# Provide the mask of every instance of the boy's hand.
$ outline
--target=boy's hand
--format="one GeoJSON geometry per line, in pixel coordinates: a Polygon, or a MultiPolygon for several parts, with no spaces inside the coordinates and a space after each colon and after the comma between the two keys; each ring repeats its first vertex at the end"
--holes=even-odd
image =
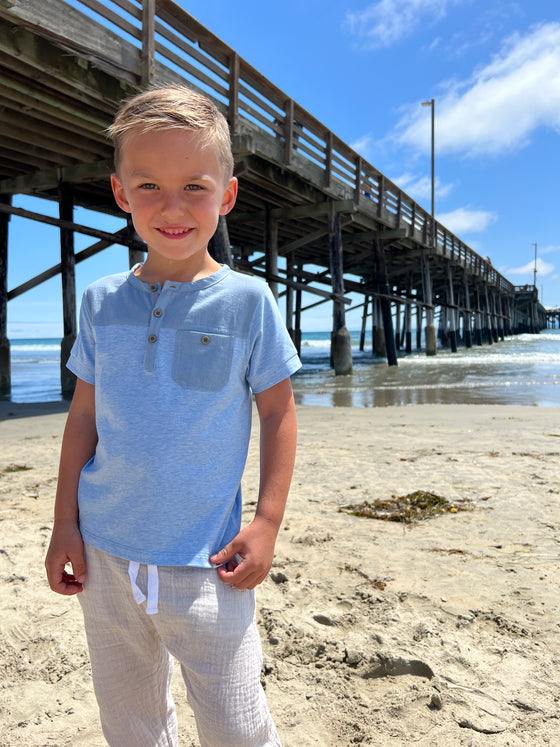
{"type": "Polygon", "coordinates": [[[219,565],[217,572],[223,581],[239,589],[253,589],[265,579],[272,565],[277,529],[271,522],[257,516],[250,525],[245,528],[223,549],[209,558],[210,562],[215,565],[219,565]],[[236,565],[235,554],[241,555],[242,561],[236,565]]]}
{"type": "Polygon", "coordinates": [[[75,522],[66,522],[64,523],[55,523],[45,563],[49,584],[52,590],[63,595],[72,595],[82,591],[86,575],[86,570],[83,541],[78,527],[75,522]],[[67,562],[72,565],[72,573],[68,573],[65,569],[67,562]]]}

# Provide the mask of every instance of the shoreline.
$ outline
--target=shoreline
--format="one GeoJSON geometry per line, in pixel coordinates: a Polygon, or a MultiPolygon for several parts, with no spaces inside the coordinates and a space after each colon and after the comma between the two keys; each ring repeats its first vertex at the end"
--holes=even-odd
{"type": "MultiPolygon", "coordinates": [[[[560,638],[557,580],[560,569],[560,426],[556,407],[496,405],[412,405],[368,408],[298,407],[299,448],[292,490],[278,539],[273,571],[257,591],[257,618],[263,642],[267,698],[285,747],[343,747],[358,743],[376,745],[522,745],[560,742],[556,696],[560,683],[556,662],[560,638]],[[339,511],[340,506],[407,495],[417,490],[430,491],[453,502],[465,501],[469,511],[449,513],[412,525],[358,517],[339,511]]],[[[50,592],[43,574],[43,557],[49,539],[60,444],[68,403],[0,404],[0,496],[4,539],[0,560],[0,614],[3,703],[0,746],[103,747],[78,603],[50,592]]],[[[252,517],[258,482],[258,425],[256,421],[244,479],[243,521],[252,517]]],[[[183,747],[197,745],[193,718],[185,700],[179,672],[172,679],[183,747]]]]}
{"type": "MultiPolygon", "coordinates": [[[[499,403],[492,404],[486,403],[458,403],[454,402],[436,403],[428,402],[424,403],[402,404],[387,404],[372,406],[332,405],[318,405],[296,404],[297,410],[325,410],[330,412],[334,410],[371,411],[377,412],[387,410],[405,410],[411,408],[461,408],[465,407],[474,408],[498,408],[558,410],[558,406],[554,405],[521,404],[499,403]]],[[[13,402],[5,400],[0,400],[0,423],[23,418],[31,418],[61,414],[66,415],[70,406],[70,400],[66,400],[39,402],[13,402]]]]}

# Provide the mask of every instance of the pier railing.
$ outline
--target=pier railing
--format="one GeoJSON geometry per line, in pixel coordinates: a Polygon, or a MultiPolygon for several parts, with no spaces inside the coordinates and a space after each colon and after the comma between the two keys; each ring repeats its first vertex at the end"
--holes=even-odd
{"type": "MultiPolygon", "coordinates": [[[[318,120],[255,69],[226,44],[171,0],[112,0],[113,10],[97,0],[49,0],[47,11],[42,0],[26,0],[30,21],[42,23],[43,30],[52,25],[53,7],[61,14],[66,6],[64,33],[65,42],[71,49],[73,42],[82,54],[134,84],[143,85],[160,82],[162,65],[166,72],[165,79],[186,80],[190,86],[212,97],[228,117],[232,133],[239,134],[258,128],[281,142],[282,164],[293,168],[304,159],[307,166],[316,165],[324,193],[339,197],[342,189],[362,211],[389,228],[404,229],[407,236],[439,255],[451,259],[507,294],[514,295],[514,286],[489,263],[437,221],[433,226],[432,216],[396,185],[370,164],[318,120]],[[103,24],[109,33],[102,41],[85,34],[79,16],[71,11],[69,5],[103,24]],[[137,49],[137,54],[130,54],[130,44],[137,49]],[[126,49],[120,40],[128,42],[126,49]]],[[[14,0],[20,6],[23,0],[14,0]]]]}

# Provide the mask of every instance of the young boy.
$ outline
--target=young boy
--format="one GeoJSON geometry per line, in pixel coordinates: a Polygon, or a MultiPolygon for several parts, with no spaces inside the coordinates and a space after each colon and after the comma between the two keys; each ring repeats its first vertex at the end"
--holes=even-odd
{"type": "Polygon", "coordinates": [[[237,192],[227,122],[208,98],[174,85],[139,94],[123,105],[109,131],[115,146],[114,196],[148,246],[147,261],[128,272],[98,280],[83,295],[79,334],[67,365],[78,377],[63,440],[53,532],[45,564],[51,588],[62,595],[80,594],[104,736],[113,747],[174,747],[178,744],[175,711],[169,692],[172,658],[179,660],[203,747],[280,745],[260,682],[262,655],[255,620],[254,589],[269,573],[293,469],[296,435],[295,410],[289,377],[301,366],[271,294],[264,284],[214,262],[207,249],[220,217],[233,209],[237,192]],[[261,473],[258,503],[253,521],[240,531],[241,505],[240,482],[248,449],[253,392],[260,420],[261,473]]]}

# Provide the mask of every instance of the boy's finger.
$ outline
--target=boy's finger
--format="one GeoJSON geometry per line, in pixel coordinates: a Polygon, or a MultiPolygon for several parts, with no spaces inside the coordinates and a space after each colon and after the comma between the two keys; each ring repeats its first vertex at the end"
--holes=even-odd
{"type": "Polygon", "coordinates": [[[62,567],[57,570],[54,576],[49,576],[49,584],[52,590],[63,595],[71,595],[82,591],[83,587],[82,583],[76,579],[74,575],[69,573],[62,567]]]}
{"type": "Polygon", "coordinates": [[[237,566],[243,561],[243,557],[235,551],[234,546],[228,545],[220,551],[209,558],[209,560],[212,564],[218,566],[223,565],[232,560],[237,566]]]}
{"type": "Polygon", "coordinates": [[[80,559],[71,561],[72,566],[73,576],[76,581],[80,583],[84,583],[86,576],[86,565],[83,557],[80,559]]]}

